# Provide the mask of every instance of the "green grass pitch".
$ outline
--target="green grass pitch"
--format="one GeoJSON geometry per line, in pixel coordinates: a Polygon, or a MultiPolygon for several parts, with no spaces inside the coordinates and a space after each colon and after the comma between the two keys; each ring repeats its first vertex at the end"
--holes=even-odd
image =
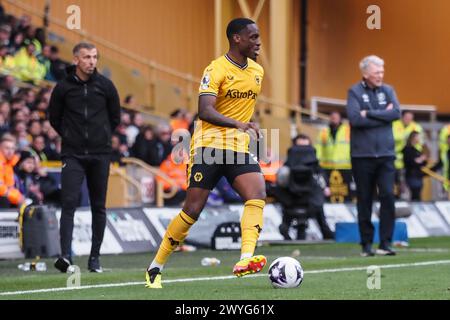
{"type": "Polygon", "coordinates": [[[87,299],[91,300],[104,299],[197,300],[259,300],[354,299],[439,299],[450,300],[450,237],[436,237],[423,239],[411,239],[409,247],[398,249],[398,255],[393,257],[373,257],[363,258],[359,256],[359,246],[355,244],[307,244],[262,246],[257,248],[257,253],[266,255],[270,264],[276,257],[294,255],[301,263],[305,272],[304,281],[298,289],[275,289],[271,287],[267,275],[268,265],[259,276],[239,278],[233,276],[231,270],[239,255],[239,251],[222,251],[200,250],[193,252],[177,252],[173,254],[163,273],[163,290],[152,290],[144,288],[144,271],[153,254],[104,255],[100,258],[106,271],[102,274],[94,274],[86,271],[87,257],[76,257],[74,263],[81,267],[81,289],[69,290],[35,292],[40,289],[65,288],[68,275],[57,272],[53,267],[53,259],[44,259],[48,267],[48,272],[23,272],[16,267],[26,260],[0,261],[0,299],[87,299]],[[367,289],[368,274],[365,268],[371,265],[381,266],[381,289],[367,289]],[[204,267],[199,263],[204,256],[215,256],[221,260],[221,264],[217,266],[204,267]],[[20,291],[32,291],[20,294],[20,291]]]}

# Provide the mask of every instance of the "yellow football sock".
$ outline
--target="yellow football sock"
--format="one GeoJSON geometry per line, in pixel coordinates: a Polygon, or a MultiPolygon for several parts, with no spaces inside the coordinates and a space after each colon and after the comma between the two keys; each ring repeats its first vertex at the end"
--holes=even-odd
{"type": "Polygon", "coordinates": [[[165,234],[159,248],[154,261],[160,265],[164,265],[168,259],[171,253],[175,250],[178,245],[182,244],[187,235],[190,228],[196,221],[182,211],[172,220],[168,226],[165,234]]]}
{"type": "Polygon", "coordinates": [[[253,255],[259,235],[262,229],[263,225],[263,209],[265,205],[265,201],[258,199],[253,199],[245,202],[244,210],[243,215],[241,221],[241,256],[248,257],[253,255]]]}

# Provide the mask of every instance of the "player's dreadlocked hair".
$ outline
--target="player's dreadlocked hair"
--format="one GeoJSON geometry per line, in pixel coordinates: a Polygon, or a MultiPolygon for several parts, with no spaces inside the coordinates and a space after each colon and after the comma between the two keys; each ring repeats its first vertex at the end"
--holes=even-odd
{"type": "Polygon", "coordinates": [[[231,40],[233,35],[236,34],[240,33],[247,25],[251,24],[255,24],[255,22],[250,19],[246,18],[236,18],[229,22],[229,23],[226,30],[227,37],[230,41],[231,40]]]}

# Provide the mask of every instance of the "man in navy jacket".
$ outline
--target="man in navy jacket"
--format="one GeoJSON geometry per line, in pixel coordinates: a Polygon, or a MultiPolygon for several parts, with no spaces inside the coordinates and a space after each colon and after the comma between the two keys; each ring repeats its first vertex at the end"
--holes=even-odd
{"type": "Polygon", "coordinates": [[[372,245],[374,233],[374,228],[371,221],[373,198],[373,194],[377,186],[380,205],[380,245],[376,253],[382,255],[395,255],[395,251],[391,249],[392,238],[395,221],[395,198],[393,193],[395,174],[395,149],[392,128],[392,122],[400,117],[399,103],[394,90],[391,86],[383,84],[384,70],[384,62],[381,58],[372,55],[364,58],[360,63],[360,67],[363,77],[362,81],[352,86],[348,92],[347,107],[347,113],[351,126],[351,147],[352,169],[357,189],[357,200],[358,220],[361,238],[362,256],[373,256],[372,245]]]}

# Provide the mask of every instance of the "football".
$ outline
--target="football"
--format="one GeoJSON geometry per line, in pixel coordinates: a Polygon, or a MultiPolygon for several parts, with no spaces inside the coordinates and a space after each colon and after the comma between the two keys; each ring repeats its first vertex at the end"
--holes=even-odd
{"type": "Polygon", "coordinates": [[[289,257],[280,257],[273,261],[269,268],[268,274],[270,282],[274,288],[296,288],[301,284],[303,280],[304,272],[302,267],[299,261],[293,258],[289,257]]]}

